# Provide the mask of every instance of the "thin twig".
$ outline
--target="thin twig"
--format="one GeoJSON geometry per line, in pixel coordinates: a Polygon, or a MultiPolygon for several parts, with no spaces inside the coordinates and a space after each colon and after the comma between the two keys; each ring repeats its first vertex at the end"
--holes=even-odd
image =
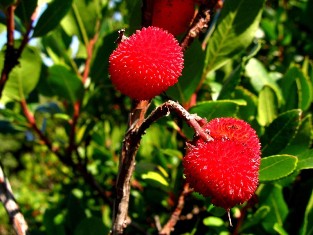
{"type": "Polygon", "coordinates": [[[18,49],[14,49],[14,31],[15,27],[14,22],[14,13],[16,6],[12,5],[8,8],[6,16],[7,20],[7,40],[6,47],[4,64],[3,69],[1,73],[0,84],[0,99],[2,95],[2,94],[5,84],[8,79],[10,73],[15,66],[19,63],[18,61],[24,49],[29,41],[30,37],[30,34],[33,28],[33,23],[36,17],[38,12],[37,7],[36,9],[32,15],[31,18],[29,25],[28,24],[26,32],[23,36],[22,42],[21,43],[18,49]]]}
{"type": "Polygon", "coordinates": [[[211,18],[211,14],[218,4],[219,4],[220,0],[206,0],[201,3],[199,10],[190,27],[187,33],[180,43],[184,51],[189,47],[194,40],[198,37],[200,33],[206,31],[208,28],[208,24],[211,18]]]}
{"type": "Polygon", "coordinates": [[[130,182],[135,166],[135,157],[139,147],[141,139],[145,132],[150,126],[153,123],[164,116],[168,116],[172,111],[179,115],[187,124],[193,128],[198,136],[206,141],[211,141],[212,137],[202,129],[199,123],[203,123],[203,119],[194,114],[191,114],[175,101],[170,100],[157,107],[145,120],[143,115],[148,107],[148,101],[140,101],[130,116],[130,127],[125,136],[120,158],[120,163],[116,187],[116,198],[114,203],[113,218],[112,234],[123,234],[123,230],[127,227],[130,221],[127,215],[128,211],[130,190],[130,182]]]}
{"type": "Polygon", "coordinates": [[[185,199],[186,195],[187,195],[193,191],[189,188],[189,184],[185,182],[181,193],[179,196],[176,207],[167,223],[165,225],[161,230],[159,233],[159,235],[169,235],[173,230],[179,219],[185,204],[185,199]]]}
{"type": "Polygon", "coordinates": [[[28,226],[26,221],[23,215],[20,211],[19,207],[16,201],[9,181],[5,175],[2,168],[1,163],[0,166],[0,200],[4,206],[6,210],[11,222],[12,222],[14,231],[18,235],[25,235],[29,234],[28,230],[28,226]]]}

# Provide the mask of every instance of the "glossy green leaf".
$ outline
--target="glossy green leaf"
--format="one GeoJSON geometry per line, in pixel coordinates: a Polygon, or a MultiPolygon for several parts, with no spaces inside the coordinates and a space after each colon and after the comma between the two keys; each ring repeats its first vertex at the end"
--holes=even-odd
{"type": "Polygon", "coordinates": [[[311,195],[306,208],[305,212],[302,226],[300,231],[300,235],[312,235],[313,233],[313,223],[312,225],[313,217],[313,191],[312,189],[311,195]]]}
{"type": "Polygon", "coordinates": [[[281,114],[271,123],[266,127],[264,135],[261,138],[262,148],[262,152],[263,156],[267,156],[277,154],[282,150],[289,144],[296,134],[300,125],[301,115],[302,114],[301,110],[291,110],[281,114]]]}
{"type": "Polygon", "coordinates": [[[276,95],[273,89],[269,86],[265,85],[262,89],[259,94],[258,101],[258,121],[260,125],[265,126],[272,122],[276,117],[277,115],[277,111],[278,103],[276,95]]]}
{"type": "Polygon", "coordinates": [[[235,116],[236,112],[238,111],[238,107],[242,105],[246,105],[246,102],[242,100],[237,100],[239,101],[233,100],[220,100],[216,101],[207,101],[199,103],[195,106],[194,106],[190,109],[190,113],[195,113],[201,117],[205,118],[208,120],[219,117],[228,117],[235,116]]]}
{"type": "Polygon", "coordinates": [[[313,169],[313,149],[310,149],[305,151],[301,153],[300,153],[297,155],[299,160],[297,167],[297,170],[309,169],[313,169]]]}
{"type": "Polygon", "coordinates": [[[110,229],[106,227],[100,218],[96,217],[91,217],[83,220],[78,224],[75,230],[74,235],[86,235],[86,234],[90,235],[109,234],[110,230],[110,229]]]}
{"type": "MultiPolygon", "coordinates": [[[[28,46],[24,50],[22,54],[20,61],[19,59],[20,64],[13,68],[5,85],[1,99],[1,103],[5,103],[9,101],[14,100],[20,101],[22,99],[27,98],[29,94],[33,91],[39,81],[41,69],[41,62],[42,64],[41,58],[37,49],[33,47],[28,46]]],[[[3,61],[4,56],[3,53],[0,53],[0,71],[2,71],[3,61]]]]}
{"type": "Polygon", "coordinates": [[[47,8],[40,17],[34,29],[33,36],[33,37],[37,37],[42,36],[46,34],[57,27],[63,18],[69,10],[72,4],[72,0],[65,0],[67,1],[61,0],[54,0],[48,4],[47,8]]]}
{"type": "Polygon", "coordinates": [[[228,1],[225,1],[214,32],[209,40],[205,62],[205,68],[206,72],[212,71],[217,69],[223,65],[235,55],[245,49],[251,43],[259,24],[263,8],[264,0],[256,0],[252,2],[248,0],[228,1]]]}
{"type": "Polygon", "coordinates": [[[300,68],[293,66],[287,72],[284,76],[281,82],[282,90],[285,101],[285,109],[298,108],[305,110],[309,108],[312,100],[313,98],[313,90],[312,83],[308,77],[302,72],[300,68]]]}
{"type": "Polygon", "coordinates": [[[261,159],[261,162],[259,174],[259,178],[260,182],[271,181],[277,180],[287,176],[291,174],[296,168],[297,166],[298,158],[294,156],[285,154],[283,155],[277,155],[266,157],[261,159]]]}
{"type": "Polygon", "coordinates": [[[305,151],[309,149],[311,145],[311,134],[313,129],[312,126],[312,115],[310,114],[305,117],[305,118],[301,120],[301,123],[299,128],[296,134],[292,140],[289,144],[285,149],[280,152],[282,153],[291,154],[296,155],[305,151]]]}
{"type": "Polygon", "coordinates": [[[280,235],[288,235],[288,234],[285,230],[281,224],[275,223],[273,228],[274,228],[275,231],[280,235]]]}
{"type": "Polygon", "coordinates": [[[177,100],[183,103],[188,102],[191,96],[195,91],[201,79],[204,62],[204,58],[205,56],[200,43],[201,42],[195,41],[191,46],[186,52],[184,56],[184,67],[182,75],[179,79],[177,84],[172,87],[167,91],[166,90],[167,95],[171,97],[172,99],[177,100]]]}
{"type": "Polygon", "coordinates": [[[283,225],[286,218],[288,214],[288,207],[284,199],[283,194],[283,189],[281,186],[277,185],[273,185],[267,184],[262,190],[262,194],[260,195],[260,199],[262,203],[262,205],[270,207],[270,211],[264,219],[263,218],[262,224],[265,230],[270,233],[272,232],[275,224],[283,225]]]}
{"type": "Polygon", "coordinates": [[[83,90],[83,86],[82,82],[78,76],[77,78],[77,75],[73,73],[65,67],[60,65],[54,65],[49,69],[48,82],[52,88],[55,94],[59,97],[73,103],[78,100],[82,97],[83,90]]]}

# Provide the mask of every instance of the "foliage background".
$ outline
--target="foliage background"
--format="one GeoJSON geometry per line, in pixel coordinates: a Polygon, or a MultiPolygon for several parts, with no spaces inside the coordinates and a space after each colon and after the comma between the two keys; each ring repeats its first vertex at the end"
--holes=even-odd
{"type": "MultiPolygon", "coordinates": [[[[114,196],[114,188],[118,167],[118,158],[132,102],[114,89],[108,77],[108,57],[116,46],[117,30],[125,27],[128,36],[141,26],[141,0],[114,1],[102,0],[55,0],[50,2],[33,0],[21,1],[15,11],[15,36],[14,47],[18,48],[31,22],[30,18],[38,2],[41,7],[34,23],[34,29],[17,65],[11,72],[1,97],[0,122],[0,160],[11,183],[17,200],[33,234],[108,234],[111,227],[112,203],[114,196]],[[82,176],[84,172],[76,167],[82,164],[103,189],[104,193],[100,195],[96,187],[82,176]],[[28,113],[33,114],[37,131],[29,118],[28,113]],[[38,135],[39,131],[47,138],[48,143],[38,135]]],[[[313,29],[312,0],[269,1],[259,0],[225,0],[223,9],[214,15],[208,33],[201,35],[185,53],[185,68],[179,83],[163,95],[154,99],[148,112],[170,98],[178,101],[190,111],[208,119],[231,116],[246,120],[255,128],[262,142],[262,161],[260,173],[260,183],[256,197],[248,203],[231,209],[234,227],[230,227],[224,210],[211,206],[209,199],[194,193],[186,195],[184,208],[173,234],[313,234],[313,173],[312,127],[313,75],[313,29]]],[[[125,234],[157,234],[158,227],[165,224],[174,208],[183,185],[183,178],[181,161],[184,154],[185,141],[184,134],[190,140],[194,132],[173,114],[150,126],[143,138],[137,157],[137,163],[132,185],[129,215],[132,221],[125,234]]],[[[0,207],[0,234],[13,234],[5,210],[0,207]]],[[[0,3],[0,31],[4,41],[6,33],[5,6],[8,1],[0,3]]],[[[0,71],[3,70],[6,46],[3,44],[0,56],[0,71]]]]}

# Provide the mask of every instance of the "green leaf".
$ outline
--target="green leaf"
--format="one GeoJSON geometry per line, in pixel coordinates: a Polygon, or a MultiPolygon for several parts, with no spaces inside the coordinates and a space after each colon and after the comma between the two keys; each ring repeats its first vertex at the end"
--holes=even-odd
{"type": "Polygon", "coordinates": [[[207,101],[199,103],[195,106],[194,106],[190,109],[190,113],[195,113],[201,117],[210,120],[214,118],[221,117],[228,117],[235,116],[236,112],[238,111],[238,107],[242,105],[246,105],[246,102],[242,100],[237,100],[239,101],[233,100],[220,100],[216,101],[207,101]]]}
{"type": "Polygon", "coordinates": [[[304,217],[302,226],[300,231],[300,235],[312,235],[313,233],[313,223],[312,225],[313,217],[313,190],[312,190],[310,198],[306,208],[304,217]]]}
{"type": "Polygon", "coordinates": [[[244,224],[241,226],[239,232],[242,233],[242,231],[243,231],[253,226],[258,225],[261,223],[261,222],[267,215],[270,211],[270,210],[269,206],[262,206],[257,209],[257,210],[252,216],[248,217],[244,224]]]}
{"type": "Polygon", "coordinates": [[[37,0],[26,0],[28,1],[23,0],[25,1],[19,1],[19,3],[16,8],[15,13],[20,19],[23,23],[25,28],[26,28],[31,21],[31,17],[35,10],[36,10],[37,4],[37,0]]]}
{"type": "Polygon", "coordinates": [[[313,169],[313,149],[309,149],[309,150],[303,152],[299,154],[298,155],[298,159],[299,161],[297,166],[297,170],[309,169],[313,169]]]}
{"type": "Polygon", "coordinates": [[[203,223],[205,226],[220,227],[224,225],[225,223],[226,222],[222,219],[218,217],[210,216],[208,217],[207,217],[203,219],[203,223]]]}
{"type": "Polygon", "coordinates": [[[94,56],[91,63],[90,74],[91,80],[97,83],[101,82],[102,83],[109,83],[108,76],[108,68],[109,62],[108,64],[110,54],[111,54],[116,47],[117,46],[114,42],[118,37],[118,32],[116,31],[105,36],[102,40],[98,39],[98,44],[96,44],[96,49],[94,53],[94,56]]]}
{"type": "MultiPolygon", "coordinates": [[[[18,66],[14,67],[12,71],[9,75],[9,78],[6,83],[3,92],[1,99],[1,103],[5,103],[9,101],[14,100],[20,101],[21,100],[28,97],[28,96],[33,90],[36,86],[38,82],[40,77],[41,67],[41,58],[37,49],[29,46],[24,49],[19,61],[20,63],[18,66]]],[[[2,51],[0,54],[0,71],[2,71],[3,61],[4,55],[2,51]]]]}
{"type": "Polygon", "coordinates": [[[311,144],[312,122],[312,115],[310,114],[305,117],[305,118],[301,120],[301,123],[299,128],[296,134],[292,140],[289,144],[285,149],[280,152],[282,153],[291,154],[296,155],[303,152],[310,148],[311,144]]]}
{"type": "Polygon", "coordinates": [[[217,69],[223,65],[234,56],[246,48],[251,43],[260,21],[264,2],[264,0],[256,0],[252,2],[249,0],[241,0],[235,1],[229,0],[224,2],[224,5],[218,20],[216,28],[209,40],[209,44],[207,49],[205,63],[205,69],[207,73],[217,69]]]}
{"type": "Polygon", "coordinates": [[[62,27],[67,34],[71,36],[76,35],[83,44],[88,45],[89,39],[93,38],[97,26],[97,22],[100,17],[100,11],[99,4],[100,4],[98,0],[93,1],[79,0],[73,0],[72,7],[68,13],[61,22],[62,27]]]}
{"type": "Polygon", "coordinates": [[[278,103],[276,95],[273,89],[269,86],[265,85],[262,89],[259,94],[258,103],[258,121],[260,125],[265,126],[272,122],[276,117],[277,115],[277,109],[278,103]]]}
{"type": "Polygon", "coordinates": [[[244,106],[239,106],[239,110],[237,114],[238,117],[244,120],[251,121],[254,119],[255,119],[257,108],[257,104],[258,100],[256,96],[248,90],[242,87],[237,87],[234,92],[234,96],[233,99],[241,99],[246,101],[248,105],[244,106]]]}
{"type": "Polygon", "coordinates": [[[49,68],[48,82],[52,88],[55,94],[59,97],[73,103],[78,100],[82,97],[84,87],[80,78],[65,67],[60,65],[55,65],[49,68]]]}
{"type": "Polygon", "coordinates": [[[177,84],[172,87],[165,93],[173,99],[179,101],[182,103],[188,102],[191,96],[195,91],[201,79],[204,62],[204,58],[205,56],[199,41],[195,41],[191,46],[186,52],[184,56],[184,67],[182,75],[179,79],[177,84]]]}
{"type": "Polygon", "coordinates": [[[288,234],[285,230],[281,224],[275,223],[273,229],[274,227],[274,231],[275,231],[280,235],[288,235],[288,234]]]}
{"type": "Polygon", "coordinates": [[[297,132],[300,124],[301,113],[302,114],[301,110],[291,110],[281,114],[267,127],[266,127],[264,135],[261,138],[261,142],[263,147],[262,150],[262,155],[265,156],[273,155],[278,153],[286,147],[291,141],[297,132]]]}
{"type": "Polygon", "coordinates": [[[274,79],[268,72],[263,64],[258,60],[254,58],[253,58],[248,61],[248,62],[245,68],[245,73],[248,78],[249,76],[250,82],[252,86],[256,92],[260,92],[263,88],[266,85],[270,87],[275,91],[278,100],[279,106],[283,102],[283,98],[281,90],[274,79]]]}
{"type": "Polygon", "coordinates": [[[272,233],[275,224],[283,225],[286,218],[288,214],[288,207],[284,199],[283,194],[282,187],[279,185],[273,185],[269,184],[262,188],[262,191],[260,197],[260,202],[262,202],[261,206],[267,206],[270,208],[270,212],[267,215],[262,222],[262,224],[265,229],[268,233],[272,233]]]}
{"type": "Polygon", "coordinates": [[[294,156],[285,154],[283,155],[277,155],[266,157],[261,159],[261,162],[259,174],[259,178],[260,182],[271,181],[277,180],[287,176],[291,174],[296,168],[298,160],[298,158],[294,156]]]}
{"type": "Polygon", "coordinates": [[[79,223],[75,230],[74,235],[86,235],[86,234],[90,235],[109,234],[110,230],[110,229],[106,227],[100,218],[95,217],[91,217],[83,220],[79,223]]]}
{"type": "Polygon", "coordinates": [[[40,17],[34,29],[33,37],[38,37],[42,36],[46,34],[57,27],[63,18],[69,10],[72,4],[72,0],[54,0],[48,4],[47,8],[40,17]]]}
{"type": "Polygon", "coordinates": [[[235,69],[227,78],[223,84],[222,90],[220,92],[218,98],[218,100],[227,99],[231,98],[231,95],[234,91],[236,87],[239,83],[241,79],[241,74],[243,70],[243,68],[241,64],[240,63],[235,69]]]}
{"type": "Polygon", "coordinates": [[[293,108],[299,108],[303,110],[307,110],[310,106],[311,102],[313,98],[313,91],[312,84],[309,78],[302,72],[300,68],[293,66],[286,73],[281,81],[282,92],[284,97],[285,103],[285,110],[293,108]]]}

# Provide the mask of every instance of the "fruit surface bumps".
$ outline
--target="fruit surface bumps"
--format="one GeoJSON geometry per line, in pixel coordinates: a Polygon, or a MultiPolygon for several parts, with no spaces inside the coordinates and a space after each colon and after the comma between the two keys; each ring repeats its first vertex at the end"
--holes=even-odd
{"type": "Polygon", "coordinates": [[[182,49],[173,35],[162,29],[155,27],[148,27],[136,31],[136,33],[120,43],[115,51],[110,55],[109,62],[109,70],[110,78],[115,87],[122,93],[136,100],[148,100],[165,91],[171,86],[177,83],[178,79],[182,72],[184,62],[182,49]]]}
{"type": "Polygon", "coordinates": [[[152,25],[167,30],[175,36],[186,32],[194,15],[195,10],[194,6],[195,2],[194,0],[154,0],[152,20],[152,25]]]}
{"type": "Polygon", "coordinates": [[[253,128],[247,123],[242,120],[231,118],[215,118],[201,128],[207,131],[214,140],[207,142],[198,138],[192,144],[188,144],[186,155],[183,160],[184,172],[186,180],[195,191],[206,197],[211,197],[211,203],[225,209],[229,209],[250,199],[253,195],[258,185],[258,181],[260,161],[260,145],[258,137],[253,128]]]}

